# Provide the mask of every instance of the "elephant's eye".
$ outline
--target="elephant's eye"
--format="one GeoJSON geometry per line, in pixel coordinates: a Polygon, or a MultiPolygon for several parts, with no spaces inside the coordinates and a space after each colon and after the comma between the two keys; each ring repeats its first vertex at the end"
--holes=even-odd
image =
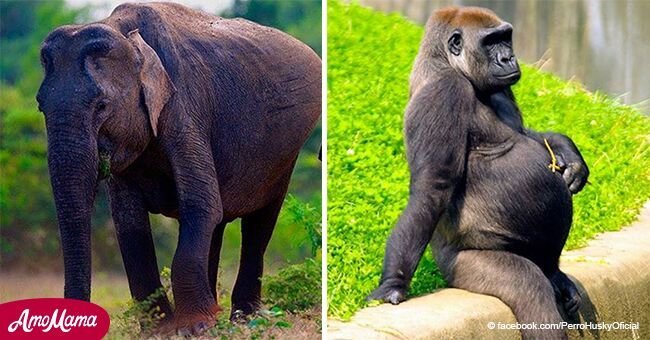
{"type": "Polygon", "coordinates": [[[102,112],[106,109],[107,105],[106,101],[104,100],[100,100],[96,105],[96,111],[98,112],[102,112]]]}

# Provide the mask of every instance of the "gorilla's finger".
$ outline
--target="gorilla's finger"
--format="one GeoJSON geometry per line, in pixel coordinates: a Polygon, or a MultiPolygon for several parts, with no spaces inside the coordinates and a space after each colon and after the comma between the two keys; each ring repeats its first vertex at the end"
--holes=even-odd
{"type": "Polygon", "coordinates": [[[575,178],[575,179],[569,186],[569,190],[574,194],[579,193],[577,192],[581,191],[584,186],[585,182],[582,178],[575,178]]]}
{"type": "Polygon", "coordinates": [[[584,167],[582,163],[572,163],[571,166],[572,167],[575,174],[582,179],[586,179],[588,176],[588,171],[585,166],[584,167]]]}
{"type": "Polygon", "coordinates": [[[568,300],[564,303],[564,305],[566,312],[570,315],[575,315],[578,311],[581,304],[581,298],[579,294],[575,294],[571,296],[570,296],[568,300]]]}
{"type": "Polygon", "coordinates": [[[396,305],[405,300],[404,296],[401,292],[397,290],[392,290],[385,299],[387,303],[388,302],[394,305],[396,305]]]}
{"type": "Polygon", "coordinates": [[[563,304],[566,312],[570,315],[575,315],[578,311],[581,305],[581,297],[578,291],[575,286],[566,286],[563,290],[564,301],[563,304]]]}
{"type": "Polygon", "coordinates": [[[570,165],[566,167],[566,168],[562,175],[562,176],[564,180],[568,187],[573,181],[575,177],[575,172],[572,166],[570,165]]]}
{"type": "Polygon", "coordinates": [[[401,289],[389,287],[380,286],[365,299],[369,301],[377,300],[395,305],[396,305],[405,300],[406,300],[406,292],[401,289]]]}
{"type": "Polygon", "coordinates": [[[567,164],[565,160],[563,155],[559,153],[556,153],[556,162],[560,169],[563,169],[567,167],[567,164]]]}
{"type": "Polygon", "coordinates": [[[588,176],[588,171],[579,163],[570,163],[567,167],[563,173],[563,178],[569,189],[573,194],[575,194],[582,190],[582,189],[586,183],[586,180],[588,176]]]}

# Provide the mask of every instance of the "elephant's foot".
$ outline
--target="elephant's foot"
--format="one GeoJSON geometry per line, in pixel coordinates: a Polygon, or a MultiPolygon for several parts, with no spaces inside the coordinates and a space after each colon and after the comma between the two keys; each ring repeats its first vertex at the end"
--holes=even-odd
{"type": "Polygon", "coordinates": [[[237,323],[243,323],[248,322],[250,316],[261,309],[262,305],[259,301],[259,299],[251,299],[255,302],[244,302],[234,303],[231,310],[230,321],[237,323]]]}
{"type": "Polygon", "coordinates": [[[149,332],[145,333],[145,338],[152,337],[157,335],[162,336],[174,335],[176,332],[174,317],[166,317],[158,321],[155,328],[149,332]]]}
{"type": "Polygon", "coordinates": [[[159,325],[171,322],[174,318],[174,314],[171,305],[168,300],[166,295],[156,300],[152,308],[152,315],[155,320],[158,320],[157,325],[159,325]]]}
{"type": "Polygon", "coordinates": [[[215,303],[204,309],[192,311],[176,311],[173,323],[173,329],[167,329],[171,331],[165,333],[174,333],[181,336],[197,336],[202,334],[207,330],[216,324],[216,315],[223,309],[215,303]]]}

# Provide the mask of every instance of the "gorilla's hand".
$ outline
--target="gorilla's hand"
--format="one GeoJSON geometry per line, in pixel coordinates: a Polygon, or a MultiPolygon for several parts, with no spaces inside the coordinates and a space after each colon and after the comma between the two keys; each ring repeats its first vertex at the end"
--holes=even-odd
{"type": "Polygon", "coordinates": [[[540,133],[530,130],[526,130],[526,135],[536,140],[542,144],[548,143],[554,154],[557,159],[557,163],[568,188],[572,194],[576,194],[581,191],[588,182],[589,171],[588,167],[576,145],[569,137],[558,133],[540,133]]]}
{"type": "Polygon", "coordinates": [[[396,286],[392,285],[388,282],[384,282],[367,297],[367,301],[379,300],[383,302],[387,302],[396,305],[406,300],[406,289],[400,286],[396,286]]]}
{"type": "Polygon", "coordinates": [[[562,176],[572,194],[576,194],[582,190],[587,182],[589,174],[588,168],[582,159],[564,164],[564,167],[561,163],[560,166],[563,170],[562,176]]]}

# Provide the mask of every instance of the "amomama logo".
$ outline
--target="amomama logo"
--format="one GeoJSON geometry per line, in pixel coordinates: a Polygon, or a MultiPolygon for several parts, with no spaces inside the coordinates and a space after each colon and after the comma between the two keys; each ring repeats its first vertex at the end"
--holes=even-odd
{"type": "Polygon", "coordinates": [[[69,339],[73,338],[92,339],[101,339],[108,331],[110,320],[106,311],[99,306],[88,302],[70,299],[50,298],[22,300],[0,304],[0,339],[54,339],[69,339]]]}

